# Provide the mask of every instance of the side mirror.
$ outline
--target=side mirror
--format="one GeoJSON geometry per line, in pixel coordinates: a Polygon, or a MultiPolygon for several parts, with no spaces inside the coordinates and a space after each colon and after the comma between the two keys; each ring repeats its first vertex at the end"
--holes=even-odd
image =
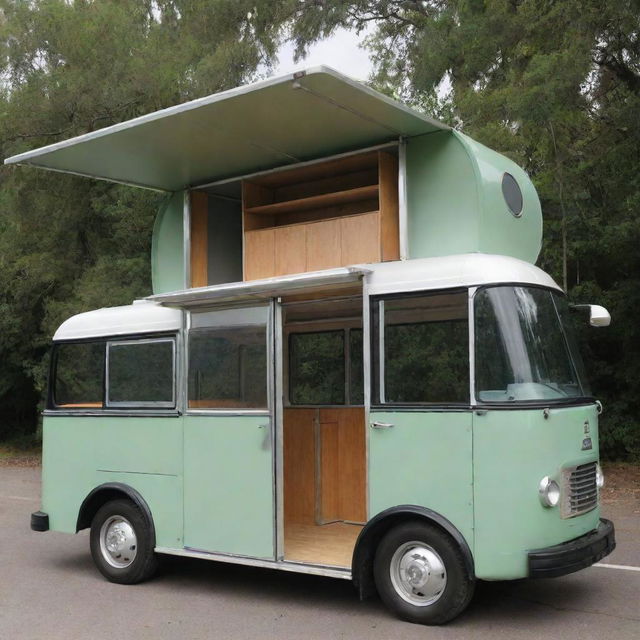
{"type": "Polygon", "coordinates": [[[580,304],[571,306],[576,309],[589,309],[590,315],[590,325],[596,327],[605,327],[610,325],[611,317],[607,309],[599,305],[580,304]]]}
{"type": "Polygon", "coordinates": [[[611,321],[611,317],[607,309],[602,306],[598,305],[589,305],[590,311],[590,325],[597,327],[604,327],[609,326],[611,321]]]}

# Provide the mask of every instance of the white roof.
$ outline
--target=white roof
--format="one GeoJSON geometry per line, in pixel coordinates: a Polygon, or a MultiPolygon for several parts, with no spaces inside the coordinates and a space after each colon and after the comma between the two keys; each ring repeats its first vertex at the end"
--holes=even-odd
{"type": "Polygon", "coordinates": [[[61,324],[53,337],[54,341],[106,336],[113,336],[174,331],[179,330],[182,326],[182,311],[177,309],[164,307],[149,301],[137,301],[132,305],[100,309],[76,315],[70,318],[61,324]]]}
{"type": "Polygon", "coordinates": [[[369,265],[371,272],[365,277],[369,293],[373,295],[402,292],[476,286],[491,284],[522,284],[535,285],[562,290],[549,275],[531,263],[507,256],[476,253],[391,262],[369,265]]]}
{"type": "Polygon", "coordinates": [[[512,257],[474,253],[467,254],[363,265],[254,281],[224,284],[157,295],[149,299],[136,301],[130,306],[105,308],[73,316],[62,324],[54,335],[54,340],[62,340],[161,332],[180,330],[183,322],[181,310],[164,306],[159,303],[190,306],[232,300],[259,300],[294,292],[298,293],[354,283],[363,278],[368,294],[373,295],[499,284],[537,285],[562,291],[550,276],[534,265],[512,257]]]}

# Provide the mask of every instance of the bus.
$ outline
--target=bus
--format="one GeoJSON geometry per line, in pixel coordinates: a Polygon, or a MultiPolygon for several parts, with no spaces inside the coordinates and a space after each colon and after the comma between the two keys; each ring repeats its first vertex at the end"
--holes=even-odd
{"type": "MultiPolygon", "coordinates": [[[[129,585],[152,577],[163,554],[350,579],[362,599],[375,593],[402,620],[442,625],[464,612],[478,581],[562,576],[594,564],[615,548],[614,524],[600,517],[599,492],[604,482],[598,456],[598,401],[593,397],[572,331],[576,311],[553,279],[535,265],[543,237],[539,198],[525,172],[505,156],[332,70],[320,67],[222,92],[5,160],[165,192],[155,224],[151,260],[154,293],[127,306],[86,311],[64,321],[53,337],[50,378],[43,420],[42,506],[30,519],[33,531],[90,532],[90,552],[99,571],[110,581],[129,585]]],[[[594,327],[609,325],[609,313],[597,304],[584,306],[594,327]]]]}

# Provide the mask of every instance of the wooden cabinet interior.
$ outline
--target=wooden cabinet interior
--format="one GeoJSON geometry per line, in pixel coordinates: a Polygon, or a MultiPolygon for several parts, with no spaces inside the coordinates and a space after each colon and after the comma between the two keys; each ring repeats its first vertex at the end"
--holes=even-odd
{"type": "Polygon", "coordinates": [[[390,153],[377,151],[275,173],[242,182],[244,241],[244,280],[250,280],[361,263],[399,259],[398,204],[398,159],[390,153]]]}
{"type": "Polygon", "coordinates": [[[320,525],[336,521],[345,521],[362,523],[366,521],[366,466],[364,409],[360,407],[345,407],[341,408],[288,408],[284,410],[284,507],[285,523],[296,523],[320,525]]]}

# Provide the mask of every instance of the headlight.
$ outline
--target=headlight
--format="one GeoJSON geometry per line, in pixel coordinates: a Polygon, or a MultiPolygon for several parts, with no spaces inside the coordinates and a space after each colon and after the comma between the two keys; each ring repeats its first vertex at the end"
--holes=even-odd
{"type": "Polygon", "coordinates": [[[597,463],[596,468],[596,484],[598,488],[598,489],[602,489],[604,485],[604,475],[601,468],[599,463],[597,463]]]}
{"type": "Polygon", "coordinates": [[[560,499],[560,488],[558,484],[547,476],[546,476],[540,481],[538,490],[541,503],[546,507],[553,507],[557,505],[560,499]]]}

